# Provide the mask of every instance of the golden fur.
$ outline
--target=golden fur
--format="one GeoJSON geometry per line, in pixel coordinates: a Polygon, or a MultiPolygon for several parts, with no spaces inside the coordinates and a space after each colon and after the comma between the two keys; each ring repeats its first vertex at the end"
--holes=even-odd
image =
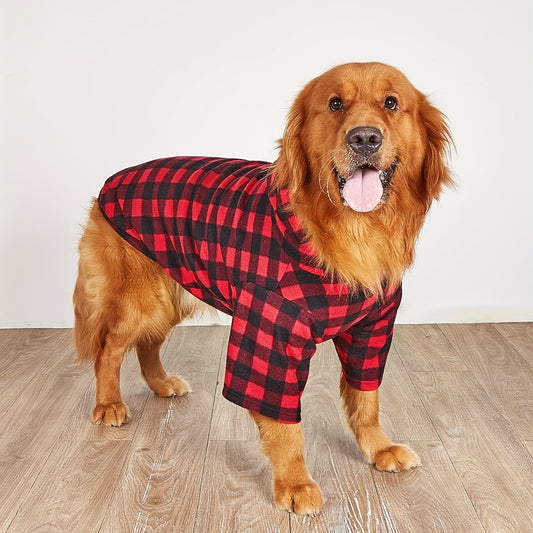
{"type": "Polygon", "coordinates": [[[332,275],[338,275],[356,288],[379,293],[383,279],[397,284],[413,259],[415,241],[433,199],[437,199],[443,185],[451,183],[444,157],[451,141],[450,134],[442,113],[430,104],[425,96],[413,87],[400,71],[385,65],[375,63],[342,65],[313,80],[299,94],[289,114],[285,133],[280,143],[281,151],[275,167],[277,185],[289,188],[293,209],[303,223],[310,241],[317,252],[320,265],[332,275]],[[380,151],[382,168],[389,167],[393,160],[398,160],[387,202],[370,213],[358,213],[344,205],[340,197],[334,166],[339,167],[347,159],[345,137],[348,131],[359,125],[371,125],[383,131],[384,141],[380,151]],[[335,96],[342,97],[344,108],[342,113],[330,113],[327,102],[335,96]],[[386,96],[395,96],[399,102],[399,110],[391,112],[383,107],[386,96]]]}
{"type": "MultiPolygon", "coordinates": [[[[290,112],[286,130],[280,144],[280,155],[273,167],[277,187],[288,187],[294,211],[302,223],[320,265],[333,277],[341,278],[355,288],[379,294],[383,282],[398,283],[413,259],[414,245],[426,213],[443,186],[452,183],[445,162],[445,154],[451,140],[443,115],[395,69],[381,64],[344,64],[313,80],[299,94],[290,112]],[[383,169],[395,162],[396,168],[384,200],[371,212],[359,213],[344,205],[340,195],[336,172],[347,172],[351,156],[345,140],[347,132],[357,126],[372,126],[383,132],[383,143],[372,164],[383,169]],[[335,113],[327,106],[332,98],[342,98],[343,110],[335,113]],[[398,109],[388,109],[382,104],[389,95],[398,101],[398,109]]],[[[159,349],[172,327],[197,311],[202,305],[179,286],[158,266],[123,240],[106,222],[95,201],[79,246],[79,273],[74,293],[75,322],[74,337],[79,359],[94,362],[97,384],[93,421],[118,426],[128,421],[129,411],[120,394],[119,373],[124,354],[130,348],[136,349],[144,379],[152,390],[161,396],[183,395],[191,389],[182,378],[167,375],[160,362],[159,349]]],[[[317,513],[323,503],[320,490],[310,477],[305,464],[303,435],[298,424],[285,424],[255,413],[250,413],[259,428],[264,453],[269,457],[273,469],[275,502],[282,508],[305,514],[317,513]]],[[[378,391],[360,392],[341,379],[340,389],[349,423],[364,457],[378,469],[393,471],[411,468],[419,463],[417,455],[406,447],[392,443],[382,432],[378,418],[378,391]]]]}

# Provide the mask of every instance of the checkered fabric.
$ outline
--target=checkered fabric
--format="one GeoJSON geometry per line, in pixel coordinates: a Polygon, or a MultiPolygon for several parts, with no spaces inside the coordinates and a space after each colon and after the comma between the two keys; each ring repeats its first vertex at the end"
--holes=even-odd
{"type": "Polygon", "coordinates": [[[311,246],[304,241],[301,225],[289,208],[290,200],[287,190],[272,187],[271,165],[267,163],[228,159],[176,157],[158,160],[127,169],[112,176],[104,185],[99,200],[102,212],[118,233],[133,246],[160,265],[176,281],[195,296],[233,317],[229,342],[223,395],[229,400],[243,407],[284,422],[292,423],[300,421],[300,399],[308,376],[310,359],[319,343],[333,338],[347,382],[361,390],[375,390],[380,384],[391,341],[394,321],[401,297],[401,286],[387,288],[382,299],[351,293],[346,285],[329,280],[317,265],[311,246]]]}

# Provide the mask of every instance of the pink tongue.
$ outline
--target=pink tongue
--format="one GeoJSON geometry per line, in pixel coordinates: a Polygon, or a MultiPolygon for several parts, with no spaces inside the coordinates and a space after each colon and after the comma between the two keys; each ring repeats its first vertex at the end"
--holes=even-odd
{"type": "Polygon", "coordinates": [[[347,204],[354,210],[360,212],[368,212],[374,209],[380,201],[383,194],[383,187],[377,170],[365,168],[356,170],[352,177],[347,180],[343,189],[342,194],[347,204]]]}

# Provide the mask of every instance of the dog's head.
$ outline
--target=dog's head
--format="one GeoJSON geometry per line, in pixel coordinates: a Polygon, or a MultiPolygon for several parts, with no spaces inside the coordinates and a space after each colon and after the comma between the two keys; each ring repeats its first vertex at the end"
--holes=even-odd
{"type": "Polygon", "coordinates": [[[377,210],[396,194],[410,193],[427,207],[439,196],[442,186],[452,182],[444,159],[451,139],[444,115],[395,68],[377,63],[354,63],[336,67],[310,82],[299,94],[290,111],[285,133],[280,143],[281,150],[278,168],[284,163],[290,172],[279,172],[278,184],[287,186],[295,192],[308,191],[313,180],[329,202],[361,212],[377,210]]]}
{"type": "MultiPolygon", "coordinates": [[[[407,223],[409,234],[401,237],[414,241],[431,202],[438,197],[443,186],[451,183],[445,157],[451,142],[451,136],[443,114],[395,68],[377,63],[351,63],[334,68],[310,82],[299,94],[290,111],[284,135],[280,142],[280,155],[274,167],[277,187],[287,187],[291,195],[294,210],[304,223],[311,241],[317,249],[324,265],[329,264],[324,252],[325,241],[317,234],[327,234],[334,240],[338,231],[361,241],[363,228],[393,236],[392,224],[407,224],[399,218],[416,217],[417,224],[407,223]]],[[[412,258],[412,245],[404,250],[403,270],[412,258]]]]}

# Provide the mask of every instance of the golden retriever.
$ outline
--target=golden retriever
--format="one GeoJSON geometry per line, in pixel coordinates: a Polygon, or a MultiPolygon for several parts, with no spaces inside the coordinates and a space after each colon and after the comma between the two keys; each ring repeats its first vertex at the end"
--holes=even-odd
{"type": "Polygon", "coordinates": [[[379,63],[354,63],[338,66],[311,81],[299,94],[290,110],[277,161],[272,164],[221,159],[169,158],[130,168],[109,179],[93,207],[79,247],[79,273],[74,293],[75,321],[74,338],[80,360],[93,360],[96,376],[96,404],[92,416],[96,423],[119,426],[127,421],[130,413],[120,394],[119,371],[126,350],[136,348],[143,378],[154,392],[163,397],[186,394],[191,388],[182,378],[167,375],[161,364],[158,351],[172,327],[204,306],[196,297],[233,315],[224,396],[248,409],[258,427],[263,448],[272,465],[275,502],[280,508],[302,514],[315,514],[322,506],[322,493],[308,473],[304,459],[304,443],[299,422],[299,400],[307,377],[308,363],[317,342],[334,339],[343,367],[340,389],[349,423],[363,456],[379,470],[400,471],[419,465],[419,458],[410,448],[392,443],[379,426],[378,390],[392,334],[392,326],[399,302],[402,276],[413,260],[415,242],[432,201],[438,198],[443,186],[452,183],[445,159],[452,140],[444,115],[396,69],[379,63]]]}

